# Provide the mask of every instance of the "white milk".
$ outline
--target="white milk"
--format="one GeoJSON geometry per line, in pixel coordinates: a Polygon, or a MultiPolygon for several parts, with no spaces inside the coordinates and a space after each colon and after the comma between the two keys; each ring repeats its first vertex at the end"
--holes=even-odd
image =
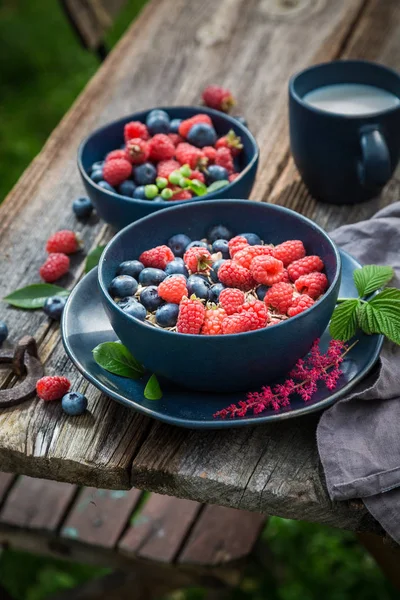
{"type": "Polygon", "coordinates": [[[400,105],[400,99],[393,94],[385,90],[371,85],[353,84],[335,84],[318,88],[310,92],[304,96],[303,100],[315,107],[328,112],[346,115],[364,115],[374,113],[378,113],[400,105]]]}

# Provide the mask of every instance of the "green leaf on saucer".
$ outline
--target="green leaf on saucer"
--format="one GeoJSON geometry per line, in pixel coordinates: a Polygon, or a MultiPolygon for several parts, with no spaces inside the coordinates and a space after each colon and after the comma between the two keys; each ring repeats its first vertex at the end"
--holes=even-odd
{"type": "Polygon", "coordinates": [[[15,307],[33,310],[34,309],[42,308],[49,297],[56,296],[60,296],[64,297],[68,296],[70,292],[62,287],[47,283],[41,283],[37,284],[33,284],[19,289],[13,292],[4,298],[7,303],[15,307]]]}
{"type": "Polygon", "coordinates": [[[355,284],[360,297],[368,295],[376,291],[388,283],[393,278],[394,274],[393,268],[389,266],[365,265],[360,269],[356,269],[353,274],[355,284]]]}
{"type": "Polygon", "coordinates": [[[87,273],[98,265],[101,255],[103,251],[106,246],[104,245],[99,245],[91,252],[87,255],[85,266],[85,273],[87,273]]]}
{"type": "Polygon", "coordinates": [[[207,189],[207,193],[212,193],[217,191],[222,188],[227,186],[230,182],[227,180],[218,180],[220,181],[216,181],[209,185],[207,189]]]}
{"type": "Polygon", "coordinates": [[[124,345],[119,342],[104,342],[93,349],[93,356],[96,363],[106,370],[116,375],[134,379],[138,379],[144,375],[144,368],[135,358],[124,345]]]}
{"type": "Polygon", "coordinates": [[[360,303],[359,299],[349,299],[336,306],[331,318],[329,329],[331,336],[335,339],[346,341],[353,337],[355,335],[357,327],[357,309],[360,303]]]}
{"type": "Polygon", "coordinates": [[[162,398],[162,392],[157,378],[155,374],[152,374],[147,383],[144,392],[144,397],[149,400],[158,400],[162,398]]]}

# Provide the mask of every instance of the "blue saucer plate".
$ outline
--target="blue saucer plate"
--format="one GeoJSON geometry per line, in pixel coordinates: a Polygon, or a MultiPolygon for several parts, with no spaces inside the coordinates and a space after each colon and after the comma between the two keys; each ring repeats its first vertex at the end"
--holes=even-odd
{"type": "MultiPolygon", "coordinates": [[[[370,370],[378,359],[384,336],[358,334],[359,342],[347,355],[342,365],[343,373],[335,390],[331,392],[322,386],[308,403],[296,397],[292,399],[289,407],[278,412],[271,410],[255,416],[251,415],[241,418],[221,420],[212,418],[215,412],[245,398],[245,393],[233,393],[225,394],[196,392],[176,386],[160,378],[163,397],[158,401],[149,401],[144,398],[143,393],[147,378],[136,381],[111,374],[97,365],[92,356],[92,349],[102,342],[118,340],[103,309],[97,282],[97,268],[83,278],[74,289],[69,298],[65,308],[62,323],[62,338],[67,354],[83,376],[104,393],[121,403],[151,417],[170,424],[190,428],[217,429],[259,424],[267,422],[292,418],[325,409],[350,391],[370,370]]],[[[339,296],[344,297],[357,297],[352,275],[353,271],[361,265],[347,253],[341,251],[342,261],[342,279],[339,296]]],[[[331,338],[327,329],[320,340],[322,349],[326,348],[331,338]]]]}

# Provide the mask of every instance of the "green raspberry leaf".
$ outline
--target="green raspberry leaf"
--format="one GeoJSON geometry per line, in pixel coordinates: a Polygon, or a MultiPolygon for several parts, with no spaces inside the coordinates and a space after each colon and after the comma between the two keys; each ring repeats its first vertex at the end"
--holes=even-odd
{"type": "Polygon", "coordinates": [[[358,299],[349,299],[338,305],[335,309],[332,315],[329,328],[330,333],[333,338],[343,341],[347,341],[355,335],[357,327],[357,310],[360,303],[358,299]]]}
{"type": "Polygon", "coordinates": [[[106,246],[104,245],[99,245],[91,252],[87,255],[85,266],[85,273],[87,273],[97,266],[99,262],[101,255],[103,251],[106,246]]]}
{"type": "Polygon", "coordinates": [[[217,191],[227,186],[230,182],[227,180],[218,180],[209,185],[207,189],[207,193],[212,193],[217,191]]]}
{"type": "Polygon", "coordinates": [[[116,375],[134,379],[138,379],[144,375],[144,367],[135,358],[124,345],[118,342],[104,342],[93,349],[93,357],[97,364],[106,370],[116,375]]]}
{"type": "Polygon", "coordinates": [[[152,374],[147,383],[144,392],[144,397],[149,400],[158,400],[162,398],[162,391],[159,383],[157,378],[155,374],[152,374]]]}
{"type": "Polygon", "coordinates": [[[65,297],[69,295],[69,291],[59,286],[47,283],[41,283],[37,284],[33,284],[16,290],[4,298],[4,301],[13,306],[20,308],[32,310],[42,308],[49,297],[56,296],[65,297]]]}
{"type": "Polygon", "coordinates": [[[393,268],[389,266],[367,265],[360,269],[356,269],[353,274],[355,284],[359,293],[360,297],[368,295],[376,291],[388,283],[393,278],[394,274],[393,268]]]}
{"type": "Polygon", "coordinates": [[[376,333],[385,335],[389,339],[395,343],[400,345],[400,290],[393,288],[387,288],[378,294],[368,302],[361,305],[358,311],[358,317],[360,326],[366,334],[371,334],[376,333]]]}
{"type": "Polygon", "coordinates": [[[186,180],[187,188],[189,189],[199,196],[204,195],[207,193],[207,189],[206,185],[199,180],[195,179],[192,180],[188,179],[186,180]]]}

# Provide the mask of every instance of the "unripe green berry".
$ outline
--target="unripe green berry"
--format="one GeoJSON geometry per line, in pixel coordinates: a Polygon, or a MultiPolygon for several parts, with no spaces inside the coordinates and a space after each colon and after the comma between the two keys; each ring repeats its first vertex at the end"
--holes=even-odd
{"type": "Polygon", "coordinates": [[[171,189],[167,188],[166,188],[161,191],[161,196],[164,200],[168,200],[173,196],[173,192],[171,189]]]}
{"type": "Polygon", "coordinates": [[[168,184],[168,180],[166,178],[162,177],[158,177],[156,180],[156,184],[157,186],[160,190],[166,188],[168,184]]]}
{"type": "Polygon", "coordinates": [[[182,188],[186,188],[188,186],[187,181],[185,177],[181,177],[178,183],[178,185],[182,188]]]}
{"type": "Polygon", "coordinates": [[[181,180],[182,176],[178,169],[177,171],[173,171],[169,176],[169,182],[173,184],[174,185],[178,185],[180,180],[181,180]]]}
{"type": "Polygon", "coordinates": [[[145,195],[147,199],[153,199],[158,195],[159,191],[157,186],[153,184],[150,184],[145,186],[145,195]]]}
{"type": "Polygon", "coordinates": [[[192,171],[189,165],[187,164],[182,165],[179,170],[182,176],[183,175],[185,177],[190,177],[192,171]]]}

